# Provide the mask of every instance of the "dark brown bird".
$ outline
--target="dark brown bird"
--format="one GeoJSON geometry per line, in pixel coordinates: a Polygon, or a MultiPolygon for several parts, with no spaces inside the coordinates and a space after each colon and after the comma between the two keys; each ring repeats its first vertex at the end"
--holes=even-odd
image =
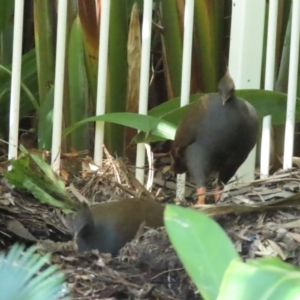
{"type": "Polygon", "coordinates": [[[144,221],[147,227],[155,228],[163,226],[163,218],[164,206],[153,200],[147,199],[130,198],[122,200],[99,204],[89,207],[85,205],[81,209],[77,214],[72,222],[76,242],[79,252],[89,251],[96,249],[103,253],[110,253],[113,255],[117,255],[120,249],[128,242],[133,240],[141,225],[144,221]]]}
{"type": "MultiPolygon", "coordinates": [[[[175,173],[182,173],[189,171],[194,178],[197,188],[198,200],[197,204],[204,204],[206,188],[205,183],[207,176],[212,172],[219,172],[217,191],[224,184],[226,184],[245,160],[256,143],[258,132],[258,120],[256,112],[253,106],[248,102],[235,96],[235,90],[234,83],[228,71],[218,84],[218,93],[214,93],[208,94],[202,97],[191,106],[181,121],[177,129],[171,152],[172,160],[172,167],[175,173]]],[[[215,195],[215,201],[219,201],[221,194],[219,193],[215,195]]]]}

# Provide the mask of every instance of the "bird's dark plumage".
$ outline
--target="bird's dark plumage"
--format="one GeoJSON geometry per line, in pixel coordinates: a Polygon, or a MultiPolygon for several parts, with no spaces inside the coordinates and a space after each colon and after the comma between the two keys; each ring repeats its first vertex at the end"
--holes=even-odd
{"type": "Polygon", "coordinates": [[[115,201],[99,204],[89,207],[85,205],[81,209],[76,215],[72,223],[75,239],[79,252],[90,251],[97,248],[100,252],[109,253],[116,256],[118,252],[125,244],[133,239],[138,231],[141,224],[144,223],[148,227],[155,228],[163,226],[163,218],[164,206],[154,200],[148,199],[131,198],[125,200],[115,201]]]}
{"type": "MultiPolygon", "coordinates": [[[[256,143],[258,132],[258,120],[256,112],[253,106],[246,101],[235,96],[234,83],[228,72],[221,80],[218,85],[218,93],[207,94],[194,103],[187,112],[181,121],[177,129],[175,138],[171,152],[173,160],[172,166],[175,173],[182,173],[189,171],[193,177],[197,185],[198,193],[205,192],[205,181],[207,177],[211,172],[215,171],[219,172],[218,184],[226,184],[245,160],[256,143]]],[[[204,195],[198,197],[198,203],[204,203],[204,195]]]]}

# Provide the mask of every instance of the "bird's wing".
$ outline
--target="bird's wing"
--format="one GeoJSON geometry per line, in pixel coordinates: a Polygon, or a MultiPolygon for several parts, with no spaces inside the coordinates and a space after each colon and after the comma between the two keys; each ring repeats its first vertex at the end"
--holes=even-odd
{"type": "Polygon", "coordinates": [[[174,144],[175,148],[179,150],[185,148],[195,141],[197,135],[197,131],[200,124],[204,118],[208,107],[208,103],[209,99],[208,95],[204,95],[191,106],[185,115],[182,119],[177,129],[175,137],[174,144]]]}

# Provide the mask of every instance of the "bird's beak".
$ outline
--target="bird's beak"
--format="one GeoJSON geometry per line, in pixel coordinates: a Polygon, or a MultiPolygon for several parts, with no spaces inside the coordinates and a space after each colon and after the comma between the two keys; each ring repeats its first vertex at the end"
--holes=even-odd
{"type": "Polygon", "coordinates": [[[229,97],[222,97],[222,103],[224,106],[226,102],[228,98],[229,97]]]}

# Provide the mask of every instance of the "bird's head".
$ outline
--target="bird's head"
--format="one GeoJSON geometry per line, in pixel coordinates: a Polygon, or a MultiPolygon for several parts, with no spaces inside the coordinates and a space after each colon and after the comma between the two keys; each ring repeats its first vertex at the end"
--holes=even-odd
{"type": "Polygon", "coordinates": [[[231,99],[234,96],[235,92],[235,87],[234,82],[228,71],[227,69],[227,71],[223,78],[219,81],[218,86],[218,90],[219,94],[221,97],[222,104],[225,105],[227,101],[231,99]]]}

